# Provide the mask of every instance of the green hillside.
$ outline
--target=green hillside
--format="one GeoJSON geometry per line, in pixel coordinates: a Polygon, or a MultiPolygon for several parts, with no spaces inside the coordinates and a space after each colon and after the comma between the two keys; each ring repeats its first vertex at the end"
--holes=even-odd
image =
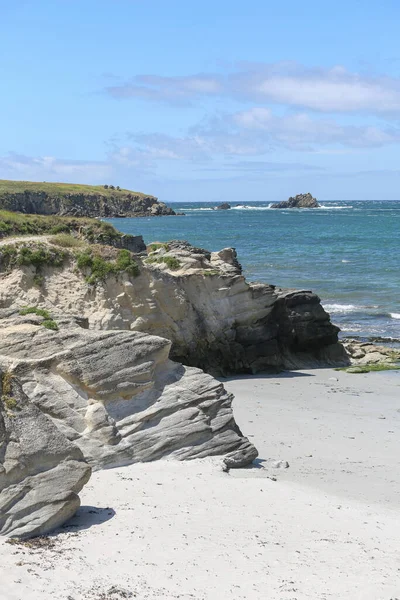
{"type": "Polygon", "coordinates": [[[146,194],[126,189],[117,189],[117,186],[105,188],[104,185],[90,185],[63,183],[43,182],[20,181],[7,180],[0,180],[0,194],[8,193],[10,194],[23,193],[27,191],[34,193],[43,192],[51,196],[61,196],[73,194],[80,194],[102,196],[107,197],[126,196],[130,194],[137,197],[152,197],[146,194]]]}

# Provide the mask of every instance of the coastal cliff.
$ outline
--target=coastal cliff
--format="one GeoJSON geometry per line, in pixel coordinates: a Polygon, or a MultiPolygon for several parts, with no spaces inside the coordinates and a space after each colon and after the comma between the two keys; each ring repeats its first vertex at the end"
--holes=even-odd
{"type": "MultiPolygon", "coordinates": [[[[233,373],[255,373],[259,371],[301,367],[341,361],[345,364],[345,352],[338,342],[338,331],[321,305],[318,296],[307,290],[284,289],[271,285],[246,282],[233,249],[211,252],[191,246],[186,242],[174,241],[167,244],[151,244],[148,253],[135,255],[135,276],[115,268],[119,252],[114,249],[105,250],[100,247],[90,249],[98,256],[88,257],[82,249],[63,250],[62,265],[40,267],[40,285],[35,285],[38,274],[35,266],[18,267],[19,254],[11,259],[3,256],[4,272],[0,282],[0,303],[4,307],[35,305],[51,308],[72,316],[77,314],[87,319],[91,329],[140,331],[165,338],[171,341],[171,358],[187,365],[198,367],[217,375],[233,373]],[[99,277],[93,263],[108,262],[109,267],[101,266],[99,277]],[[10,268],[10,260],[15,262],[10,268]]],[[[4,246],[0,250],[4,254],[4,246]]]]}
{"type": "Polygon", "coordinates": [[[168,216],[176,213],[155,197],[109,185],[98,186],[58,183],[42,183],[4,180],[0,180],[0,209],[31,214],[53,215],[83,217],[98,217],[102,218],[119,217],[168,216]]]}

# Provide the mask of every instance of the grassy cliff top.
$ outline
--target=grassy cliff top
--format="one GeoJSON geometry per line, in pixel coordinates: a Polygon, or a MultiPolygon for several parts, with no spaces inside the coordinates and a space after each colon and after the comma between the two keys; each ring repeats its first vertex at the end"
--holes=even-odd
{"type": "Polygon", "coordinates": [[[22,214],[4,210],[0,210],[0,239],[6,237],[29,235],[42,235],[77,232],[83,230],[93,236],[97,236],[101,234],[110,236],[114,238],[123,235],[118,231],[109,223],[96,219],[86,218],[82,217],[76,218],[72,217],[51,215],[52,216],[22,214]]]}
{"type": "Polygon", "coordinates": [[[18,193],[24,193],[25,191],[36,192],[43,192],[51,196],[62,196],[71,194],[100,195],[106,197],[112,197],[125,196],[129,194],[140,197],[154,197],[143,193],[125,189],[107,188],[102,185],[93,186],[93,185],[74,184],[64,183],[42,182],[21,181],[7,180],[0,180],[0,194],[7,193],[11,194],[18,193]]]}

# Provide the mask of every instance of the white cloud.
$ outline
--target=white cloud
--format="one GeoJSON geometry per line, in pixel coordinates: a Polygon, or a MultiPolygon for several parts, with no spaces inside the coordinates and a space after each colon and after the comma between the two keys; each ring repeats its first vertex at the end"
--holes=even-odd
{"type": "Polygon", "coordinates": [[[288,147],[296,147],[303,148],[313,145],[327,145],[339,144],[352,147],[377,147],[400,142],[400,130],[395,128],[384,129],[370,126],[343,125],[331,119],[315,119],[304,113],[289,114],[282,116],[276,116],[268,109],[261,107],[255,107],[249,110],[236,113],[233,117],[234,123],[240,128],[253,131],[257,135],[267,136],[275,143],[288,147]]]}
{"type": "Polygon", "coordinates": [[[293,62],[277,62],[279,63],[242,64],[240,70],[225,74],[205,74],[163,77],[155,75],[138,75],[123,83],[106,88],[106,92],[116,98],[140,97],[157,101],[176,103],[189,103],[192,99],[202,96],[226,96],[237,100],[297,107],[320,112],[342,112],[353,113],[357,112],[380,115],[400,113],[400,79],[395,77],[381,76],[372,76],[349,71],[340,65],[329,68],[308,68],[293,62]]]}
{"type": "Polygon", "coordinates": [[[154,75],[139,75],[126,82],[116,85],[106,87],[105,91],[114,98],[121,99],[136,97],[158,101],[163,101],[173,103],[188,103],[191,98],[200,95],[215,95],[223,92],[222,85],[215,76],[198,74],[194,76],[170,77],[165,77],[154,75]]]}

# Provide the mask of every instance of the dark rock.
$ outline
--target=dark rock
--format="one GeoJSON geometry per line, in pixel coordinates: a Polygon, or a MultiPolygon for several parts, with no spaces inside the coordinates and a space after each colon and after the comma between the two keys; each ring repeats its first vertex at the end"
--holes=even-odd
{"type": "Polygon", "coordinates": [[[215,210],[226,210],[231,209],[231,207],[229,203],[223,203],[216,207],[215,206],[215,210]]]}
{"type": "Polygon", "coordinates": [[[305,194],[299,194],[294,197],[290,197],[287,201],[280,202],[278,203],[272,204],[271,208],[283,209],[292,208],[317,208],[320,206],[315,198],[309,193],[305,194]]]}

